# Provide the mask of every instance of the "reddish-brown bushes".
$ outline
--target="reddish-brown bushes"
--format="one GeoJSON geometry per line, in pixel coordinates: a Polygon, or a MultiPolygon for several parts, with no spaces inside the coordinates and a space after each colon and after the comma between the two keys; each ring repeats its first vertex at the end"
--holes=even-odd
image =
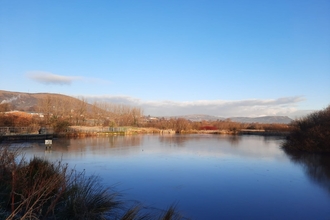
{"type": "Polygon", "coordinates": [[[23,112],[15,112],[13,113],[4,113],[0,114],[0,127],[26,127],[32,124],[33,124],[34,121],[33,116],[23,112]]]}
{"type": "Polygon", "coordinates": [[[206,126],[202,126],[198,129],[201,130],[218,130],[218,128],[214,126],[210,125],[204,125],[206,126]]]}

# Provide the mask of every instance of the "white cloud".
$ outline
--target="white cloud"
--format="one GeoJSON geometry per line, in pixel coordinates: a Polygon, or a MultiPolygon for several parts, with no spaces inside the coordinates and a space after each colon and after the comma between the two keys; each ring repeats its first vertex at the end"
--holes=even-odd
{"type": "Polygon", "coordinates": [[[297,104],[305,99],[301,96],[291,97],[283,97],[275,99],[255,99],[231,101],[223,100],[201,100],[180,102],[167,100],[161,101],[147,101],[127,96],[91,96],[86,98],[91,101],[100,101],[141,107],[144,111],[144,115],[163,116],[176,116],[192,114],[205,114],[226,117],[236,117],[240,116],[251,117],[256,117],[266,115],[272,116],[279,115],[289,116],[294,117],[295,113],[302,112],[297,109],[297,104]]]}
{"type": "Polygon", "coordinates": [[[41,71],[30,71],[25,75],[29,78],[37,82],[48,85],[50,84],[65,85],[70,85],[75,81],[79,81],[90,84],[90,83],[97,84],[109,84],[112,82],[102,79],[95,78],[91,77],[73,76],[66,76],[54,74],[49,72],[41,71]]]}
{"type": "Polygon", "coordinates": [[[82,77],[74,76],[67,76],[57,75],[52,73],[40,71],[31,71],[26,74],[27,77],[35,81],[45,84],[51,84],[66,85],[70,85],[73,81],[82,80],[82,77]]]}
{"type": "Polygon", "coordinates": [[[30,71],[25,75],[29,78],[37,82],[48,85],[50,84],[65,85],[70,85],[75,81],[79,81],[90,84],[90,83],[97,84],[109,84],[112,82],[102,79],[100,79],[91,77],[71,76],[66,76],[54,74],[49,72],[41,71],[30,71]]]}

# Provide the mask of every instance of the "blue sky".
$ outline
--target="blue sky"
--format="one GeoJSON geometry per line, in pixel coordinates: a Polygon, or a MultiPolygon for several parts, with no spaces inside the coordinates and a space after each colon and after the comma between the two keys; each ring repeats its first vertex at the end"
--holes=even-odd
{"type": "Polygon", "coordinates": [[[1,0],[0,5],[0,90],[37,93],[42,92],[60,93],[73,96],[86,97],[90,100],[108,101],[139,106],[144,109],[144,114],[156,115],[208,114],[222,116],[242,116],[287,115],[294,118],[313,110],[323,109],[330,104],[330,1],[313,0],[235,1],[155,1],[93,1],[89,0],[69,1],[17,1],[1,0]]]}

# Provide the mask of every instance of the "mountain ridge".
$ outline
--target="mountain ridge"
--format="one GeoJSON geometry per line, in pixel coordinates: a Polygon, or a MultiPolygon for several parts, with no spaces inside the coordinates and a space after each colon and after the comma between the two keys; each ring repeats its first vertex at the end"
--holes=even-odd
{"type": "Polygon", "coordinates": [[[40,101],[44,100],[48,97],[55,98],[59,100],[65,100],[73,102],[81,101],[79,99],[67,95],[52,93],[34,93],[16,92],[1,90],[0,91],[0,104],[7,104],[11,105],[11,109],[13,110],[26,111],[37,111],[37,106],[40,101]]]}

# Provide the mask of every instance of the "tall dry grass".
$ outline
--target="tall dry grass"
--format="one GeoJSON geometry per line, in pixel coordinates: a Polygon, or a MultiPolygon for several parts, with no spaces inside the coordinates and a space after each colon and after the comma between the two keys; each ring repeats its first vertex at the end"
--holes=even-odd
{"type": "Polygon", "coordinates": [[[124,220],[149,219],[159,219],[166,220],[183,218],[176,213],[174,205],[167,210],[156,217],[154,213],[146,213],[138,205],[127,208],[124,201],[120,200],[119,194],[101,184],[99,177],[95,176],[88,176],[83,172],[68,169],[68,164],[63,164],[61,161],[52,163],[46,160],[35,157],[28,161],[22,156],[18,150],[12,150],[5,147],[0,148],[0,219],[70,219],[74,220],[89,219],[120,219],[124,220]]]}

